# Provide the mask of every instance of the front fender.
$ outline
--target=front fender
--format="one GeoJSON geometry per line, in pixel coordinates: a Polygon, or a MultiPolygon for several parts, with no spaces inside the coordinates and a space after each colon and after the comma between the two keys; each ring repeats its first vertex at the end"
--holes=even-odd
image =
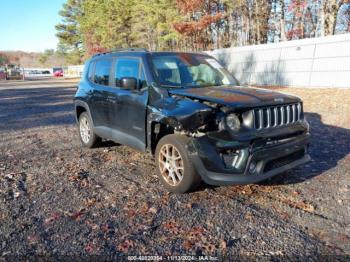
{"type": "Polygon", "coordinates": [[[190,131],[195,129],[204,124],[208,122],[208,118],[212,117],[213,113],[213,108],[199,102],[194,101],[189,99],[178,99],[176,98],[168,97],[161,100],[159,100],[148,108],[149,112],[149,121],[163,123],[171,126],[176,130],[180,130],[182,129],[190,131]]]}

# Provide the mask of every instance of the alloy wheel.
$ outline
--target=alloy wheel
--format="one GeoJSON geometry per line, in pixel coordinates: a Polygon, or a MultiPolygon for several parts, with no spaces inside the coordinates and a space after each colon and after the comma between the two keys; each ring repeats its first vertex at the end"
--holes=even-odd
{"type": "Polygon", "coordinates": [[[91,134],[91,130],[89,122],[87,118],[86,117],[82,117],[80,121],[80,134],[82,141],[86,144],[88,144],[90,140],[91,134]]]}
{"type": "Polygon", "coordinates": [[[173,145],[169,144],[164,144],[161,148],[159,152],[159,169],[162,176],[167,183],[172,186],[176,186],[180,184],[183,178],[184,170],[184,165],[182,157],[178,149],[173,145]]]}

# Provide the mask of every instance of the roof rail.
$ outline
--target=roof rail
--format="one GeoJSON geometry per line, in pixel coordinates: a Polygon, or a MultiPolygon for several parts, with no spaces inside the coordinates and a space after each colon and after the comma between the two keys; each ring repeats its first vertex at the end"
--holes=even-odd
{"type": "Polygon", "coordinates": [[[103,52],[99,53],[92,56],[94,57],[106,54],[118,52],[148,52],[148,50],[144,48],[114,48],[110,50],[111,51],[103,52]]]}
{"type": "Polygon", "coordinates": [[[145,48],[115,48],[111,49],[111,52],[147,52],[149,51],[145,48]]]}

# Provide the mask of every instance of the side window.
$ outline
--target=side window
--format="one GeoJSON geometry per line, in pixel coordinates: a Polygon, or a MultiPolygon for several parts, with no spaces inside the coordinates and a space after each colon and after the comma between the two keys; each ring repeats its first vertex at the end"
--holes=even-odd
{"type": "Polygon", "coordinates": [[[109,84],[110,69],[111,69],[112,60],[108,59],[102,59],[104,60],[99,60],[95,62],[95,65],[94,82],[97,84],[108,86],[109,84]]]}
{"type": "Polygon", "coordinates": [[[88,79],[91,81],[93,81],[93,72],[95,64],[93,61],[92,63],[90,63],[88,70],[88,79]]]}
{"type": "Polygon", "coordinates": [[[117,59],[115,74],[115,82],[117,87],[120,87],[120,82],[121,78],[125,78],[126,77],[131,78],[135,78],[139,81],[139,70],[140,62],[138,59],[134,59],[120,58],[121,59],[117,59]]]}

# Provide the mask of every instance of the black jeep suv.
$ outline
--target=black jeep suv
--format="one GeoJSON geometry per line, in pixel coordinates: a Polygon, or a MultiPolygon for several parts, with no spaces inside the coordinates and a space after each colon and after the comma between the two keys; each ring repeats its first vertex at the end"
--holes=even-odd
{"type": "Polygon", "coordinates": [[[211,185],[244,184],[258,182],[308,161],[309,126],[304,118],[302,101],[296,97],[273,91],[239,86],[238,82],[213,58],[205,54],[174,52],[151,52],[139,49],[125,49],[96,55],[86,62],[85,70],[75,97],[75,110],[82,144],[87,147],[93,147],[102,139],[111,140],[154,155],[159,179],[170,192],[183,193],[193,189],[202,180],[211,185]]]}

